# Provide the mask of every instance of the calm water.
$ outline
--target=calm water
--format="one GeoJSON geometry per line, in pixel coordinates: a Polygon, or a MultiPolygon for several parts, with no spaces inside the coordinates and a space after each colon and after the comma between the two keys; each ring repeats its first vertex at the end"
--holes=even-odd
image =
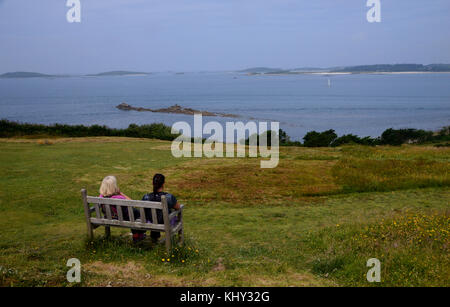
{"type": "MultiPolygon", "coordinates": [[[[406,128],[437,129],[445,125],[450,125],[450,74],[372,75],[344,75],[331,77],[331,87],[328,87],[328,78],[323,76],[303,75],[281,76],[250,76],[228,73],[193,73],[179,74],[159,73],[144,77],[132,76],[126,77],[34,79],[0,79],[0,118],[31,123],[103,124],[112,127],[126,127],[131,123],[142,124],[160,122],[170,125],[178,120],[191,122],[193,116],[117,110],[115,106],[123,102],[136,106],[155,108],[167,107],[174,104],[202,110],[241,114],[243,122],[250,119],[279,121],[282,128],[295,139],[300,139],[307,132],[313,130],[321,131],[333,128],[338,134],[351,133],[363,136],[378,136],[387,128],[406,128]]],[[[216,117],[204,117],[204,121],[215,120],[222,122],[233,120],[216,117]]]]}

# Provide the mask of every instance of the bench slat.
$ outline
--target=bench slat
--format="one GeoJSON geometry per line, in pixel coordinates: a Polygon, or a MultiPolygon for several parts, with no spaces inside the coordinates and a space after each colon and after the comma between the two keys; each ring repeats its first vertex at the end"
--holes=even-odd
{"type": "Polygon", "coordinates": [[[146,217],[144,208],[141,207],[139,208],[140,212],[140,219],[142,223],[146,223],[147,220],[146,217]]]}
{"type": "Polygon", "coordinates": [[[117,212],[119,221],[123,221],[123,216],[122,207],[120,206],[115,207],[117,208],[117,212]]]}
{"type": "Polygon", "coordinates": [[[150,223],[142,223],[125,221],[113,220],[108,220],[102,219],[92,218],[91,217],[90,222],[95,225],[116,226],[120,227],[136,229],[142,229],[151,230],[164,231],[164,225],[158,225],[150,223]]]}
{"type": "Polygon", "coordinates": [[[129,219],[130,222],[135,222],[135,219],[133,209],[132,207],[128,207],[128,211],[129,219]]]}
{"type": "Polygon", "coordinates": [[[159,202],[142,201],[130,200],[115,199],[109,198],[103,198],[87,196],[87,202],[93,204],[99,204],[118,205],[130,207],[135,207],[152,208],[161,209],[163,205],[159,202]]]}
{"type": "Polygon", "coordinates": [[[155,224],[159,224],[157,217],[156,210],[157,209],[152,208],[151,210],[152,218],[152,222],[155,224]]]}
{"type": "Polygon", "coordinates": [[[100,211],[99,204],[94,204],[96,215],[97,218],[102,218],[100,211]]]}
{"type": "Polygon", "coordinates": [[[109,204],[105,204],[105,205],[106,217],[108,220],[112,220],[111,208],[109,204]]]}

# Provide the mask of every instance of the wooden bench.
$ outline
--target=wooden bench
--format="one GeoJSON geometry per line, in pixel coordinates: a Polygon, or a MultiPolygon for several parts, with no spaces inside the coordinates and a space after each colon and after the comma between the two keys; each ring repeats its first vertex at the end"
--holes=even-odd
{"type": "Polygon", "coordinates": [[[169,214],[166,197],[163,195],[160,202],[141,201],[104,198],[88,196],[86,188],[81,191],[85,214],[89,239],[93,240],[93,230],[100,226],[105,226],[105,236],[110,237],[110,227],[118,227],[152,231],[165,232],[165,242],[167,253],[171,250],[172,238],[178,233],[179,239],[179,243],[182,244],[184,240],[183,222],[182,213],[184,207],[182,204],[180,209],[169,214]],[[164,224],[158,224],[157,214],[156,209],[162,210],[164,224]],[[151,209],[152,222],[147,222],[145,209],[151,209]],[[118,216],[114,219],[111,210],[111,205],[116,206],[118,216]],[[129,219],[125,220],[121,207],[126,207],[128,212],[129,219]],[[133,208],[139,209],[140,219],[135,219],[134,215],[133,208]],[[176,224],[172,226],[170,222],[174,217],[178,217],[176,224]]]}

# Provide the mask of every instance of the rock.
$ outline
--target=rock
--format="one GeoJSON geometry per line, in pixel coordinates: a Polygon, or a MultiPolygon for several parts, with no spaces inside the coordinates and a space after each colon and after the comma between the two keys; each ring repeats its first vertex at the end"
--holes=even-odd
{"type": "Polygon", "coordinates": [[[117,106],[115,107],[121,110],[132,110],[133,108],[132,106],[126,103],[122,103],[117,106]]]}
{"type": "Polygon", "coordinates": [[[174,105],[167,108],[155,109],[151,109],[140,107],[134,107],[124,102],[116,106],[118,109],[126,111],[134,110],[135,111],[141,112],[145,111],[162,113],[181,114],[189,115],[200,114],[204,116],[214,116],[229,117],[236,118],[240,116],[234,114],[220,113],[216,113],[205,111],[196,110],[191,108],[184,108],[177,104],[174,105]]]}

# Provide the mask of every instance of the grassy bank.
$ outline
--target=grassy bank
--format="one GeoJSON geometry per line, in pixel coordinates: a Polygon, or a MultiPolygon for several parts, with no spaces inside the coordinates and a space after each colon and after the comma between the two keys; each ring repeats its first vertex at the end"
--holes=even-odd
{"type": "Polygon", "coordinates": [[[40,285],[44,286],[69,285],[65,280],[67,258],[78,257],[82,264],[82,285],[172,285],[265,286],[345,285],[372,286],[365,279],[367,259],[375,257],[382,261],[382,285],[407,286],[449,286],[450,266],[449,252],[450,148],[426,146],[377,147],[349,146],[331,148],[281,147],[279,167],[272,169],[260,169],[258,158],[229,159],[174,159],[170,151],[170,142],[131,138],[97,137],[93,138],[54,138],[50,144],[37,139],[4,139],[0,141],[0,267],[0,284],[6,286],[40,285]],[[167,175],[167,189],[187,205],[185,213],[187,245],[169,255],[165,254],[163,246],[154,246],[146,241],[138,245],[131,244],[127,230],[112,229],[113,239],[104,241],[102,229],[95,230],[95,242],[86,242],[86,229],[79,191],[85,186],[91,195],[96,195],[102,178],[110,174],[116,175],[123,191],[136,200],[151,190],[151,177],[156,171],[167,175]]]}

